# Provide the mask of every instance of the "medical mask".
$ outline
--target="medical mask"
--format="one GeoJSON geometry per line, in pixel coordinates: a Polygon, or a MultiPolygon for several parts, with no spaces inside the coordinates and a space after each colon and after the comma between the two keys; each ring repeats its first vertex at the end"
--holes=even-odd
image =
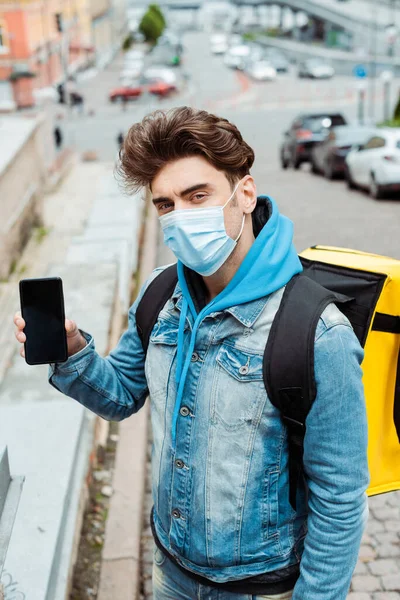
{"type": "Polygon", "coordinates": [[[182,209],[173,211],[160,217],[160,222],[163,230],[165,243],[182,263],[191,269],[204,276],[212,275],[224,264],[233,251],[243,231],[245,219],[244,214],[240,233],[235,240],[228,235],[225,228],[224,215],[224,209],[234,196],[239,185],[239,181],[230,197],[223,206],[217,206],[193,209],[182,209]]]}

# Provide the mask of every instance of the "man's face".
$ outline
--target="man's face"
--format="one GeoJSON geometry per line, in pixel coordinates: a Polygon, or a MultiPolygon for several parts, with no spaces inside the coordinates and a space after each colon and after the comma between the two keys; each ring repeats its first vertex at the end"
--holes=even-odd
{"type": "MultiPolygon", "coordinates": [[[[224,205],[231,195],[233,190],[224,172],[217,170],[205,158],[196,156],[176,160],[164,166],[154,179],[151,188],[154,203],[160,216],[167,214],[172,211],[182,209],[192,209],[224,205]]],[[[244,214],[251,213],[254,208],[256,200],[256,192],[254,182],[251,176],[246,176],[240,182],[234,197],[224,210],[224,217],[227,234],[235,240],[240,231],[244,214]]]]}

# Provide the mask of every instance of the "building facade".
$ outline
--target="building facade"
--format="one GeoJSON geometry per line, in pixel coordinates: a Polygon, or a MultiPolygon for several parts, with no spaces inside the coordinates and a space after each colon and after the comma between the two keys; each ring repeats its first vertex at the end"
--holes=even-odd
{"type": "Polygon", "coordinates": [[[126,7],[126,0],[0,0],[0,111],[33,106],[35,102],[35,91],[52,86],[65,81],[68,76],[85,67],[94,65],[100,68],[109,62],[121,46],[127,22],[126,7]]]}
{"type": "Polygon", "coordinates": [[[12,101],[16,107],[22,108],[35,105],[35,90],[48,87],[64,80],[67,72],[72,73],[85,63],[92,49],[82,44],[77,7],[78,0],[18,0],[0,0],[0,109],[12,101]]]}

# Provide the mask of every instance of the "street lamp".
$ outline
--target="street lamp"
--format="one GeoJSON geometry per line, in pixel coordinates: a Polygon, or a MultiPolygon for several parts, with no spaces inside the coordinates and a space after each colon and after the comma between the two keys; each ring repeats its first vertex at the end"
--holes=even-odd
{"type": "Polygon", "coordinates": [[[375,94],[376,74],[377,52],[377,38],[378,24],[377,20],[378,14],[376,0],[371,3],[371,17],[370,40],[370,49],[369,72],[369,89],[370,93],[369,114],[371,122],[374,122],[375,112],[375,94]]]}

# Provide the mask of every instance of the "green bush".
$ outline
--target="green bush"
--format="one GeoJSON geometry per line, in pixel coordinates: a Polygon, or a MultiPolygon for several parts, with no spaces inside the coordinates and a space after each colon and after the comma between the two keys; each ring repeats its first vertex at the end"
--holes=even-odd
{"type": "Polygon", "coordinates": [[[122,50],[126,51],[130,49],[133,43],[133,38],[131,34],[129,34],[124,40],[122,46],[122,50]]]}
{"type": "Polygon", "coordinates": [[[382,123],[378,123],[377,127],[389,127],[400,128],[400,116],[399,118],[381,122],[382,123]]]}
{"type": "Polygon", "coordinates": [[[393,117],[393,121],[400,120],[400,95],[396,105],[393,117]]]}

